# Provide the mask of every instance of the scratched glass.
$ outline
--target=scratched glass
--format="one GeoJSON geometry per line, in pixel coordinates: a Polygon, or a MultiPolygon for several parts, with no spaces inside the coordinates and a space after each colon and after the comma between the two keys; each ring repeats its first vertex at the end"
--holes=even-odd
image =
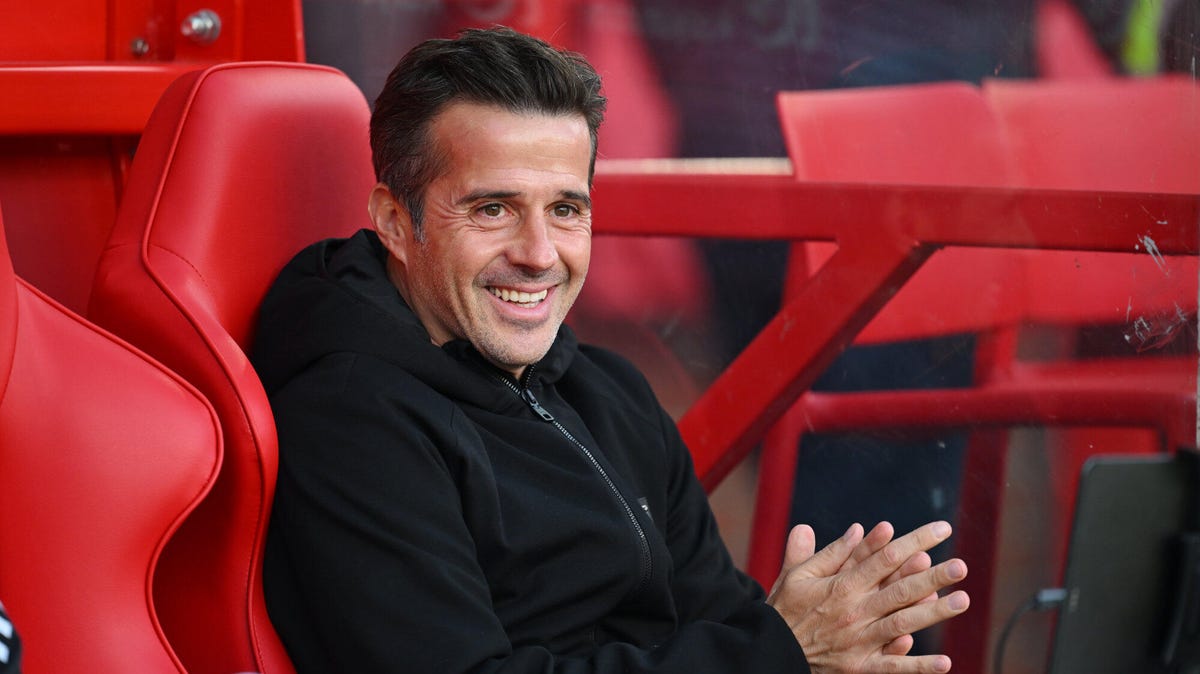
{"type": "MultiPolygon", "coordinates": [[[[891,520],[901,530],[938,517],[954,521],[957,533],[935,556],[964,556],[971,567],[969,613],[918,639],[918,650],[950,652],[962,671],[986,671],[999,657],[1005,671],[1047,671],[1053,658],[1055,626],[1080,607],[1128,623],[1141,608],[1091,603],[1087,588],[1071,588],[1074,605],[1038,591],[1063,587],[1077,491],[1084,462],[1097,455],[1156,455],[1195,445],[1200,157],[1200,93],[1195,82],[1200,5],[1173,2],[876,0],[626,0],[402,2],[304,0],[308,58],[344,69],[372,99],[398,56],[424,37],[499,21],[584,53],[604,76],[609,103],[594,191],[596,233],[590,278],[569,322],[583,338],[618,350],[641,366],[688,438],[734,557],[767,585],[778,568],[779,543],[789,523],[813,523],[822,545],[855,521],[891,520]],[[760,484],[791,485],[771,501],[760,484]]],[[[1164,634],[1124,632],[1113,652],[1094,646],[1120,672],[1129,651],[1158,649],[1164,634]]],[[[1135,550],[1146,558],[1137,573],[1159,574],[1158,550],[1135,550]]],[[[1102,618],[1092,644],[1107,643],[1102,618]]]]}

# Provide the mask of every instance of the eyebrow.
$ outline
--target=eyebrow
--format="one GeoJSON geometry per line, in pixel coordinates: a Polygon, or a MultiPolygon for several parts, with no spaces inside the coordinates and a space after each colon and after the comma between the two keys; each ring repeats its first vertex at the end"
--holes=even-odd
{"type": "MultiPolygon", "coordinates": [[[[479,200],[503,200],[519,196],[520,192],[510,191],[500,191],[478,190],[467,194],[456,201],[457,205],[462,206],[479,200]]],[[[559,197],[569,200],[577,201],[583,203],[586,208],[591,209],[592,201],[587,193],[580,192],[573,190],[564,190],[559,192],[559,197]]]]}
{"type": "Polygon", "coordinates": [[[456,205],[462,206],[480,200],[498,200],[509,199],[518,196],[520,192],[510,191],[496,191],[478,190],[465,195],[456,201],[456,205]]]}
{"type": "Polygon", "coordinates": [[[592,201],[590,197],[587,193],[583,193],[572,190],[566,190],[559,193],[564,198],[570,200],[578,201],[584,204],[585,207],[590,210],[592,206],[592,201]]]}

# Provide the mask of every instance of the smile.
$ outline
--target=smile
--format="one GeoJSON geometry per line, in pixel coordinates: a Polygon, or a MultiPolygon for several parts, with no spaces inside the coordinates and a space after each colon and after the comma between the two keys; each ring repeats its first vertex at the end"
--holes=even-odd
{"type": "Polygon", "coordinates": [[[492,295],[504,301],[516,304],[524,308],[532,308],[536,306],[548,296],[548,289],[544,289],[538,292],[532,293],[524,292],[489,286],[487,289],[492,295]]]}

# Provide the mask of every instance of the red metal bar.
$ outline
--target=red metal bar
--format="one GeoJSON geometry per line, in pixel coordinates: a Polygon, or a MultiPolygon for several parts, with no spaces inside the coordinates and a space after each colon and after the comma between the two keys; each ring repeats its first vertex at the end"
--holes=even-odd
{"type": "Polygon", "coordinates": [[[927,244],[1132,252],[1144,250],[1143,239],[1148,236],[1163,255],[1200,253],[1200,195],[1055,190],[798,182],[788,175],[607,173],[598,171],[594,185],[596,234],[666,235],[755,239],[851,241],[890,234],[927,244]]]}
{"type": "Polygon", "coordinates": [[[1115,393],[1110,385],[1053,385],[1035,388],[1026,382],[1023,389],[984,388],[978,389],[887,391],[846,394],[811,392],[804,394],[804,422],[810,432],[835,432],[852,430],[891,429],[905,430],[1000,427],[1063,424],[1100,427],[1146,427],[1160,429],[1173,441],[1185,440],[1190,444],[1196,428],[1196,394],[1180,395],[1179,389],[1154,391],[1132,385],[1125,391],[1115,393]],[[953,405],[946,404],[952,394],[953,405]]]}
{"type": "Polygon", "coordinates": [[[767,430],[889,298],[933,252],[934,248],[885,237],[848,241],[787,304],[680,420],[679,427],[693,454],[696,469],[706,487],[712,489],[749,452],[767,430]]]}
{"type": "Polygon", "coordinates": [[[200,63],[158,63],[139,65],[121,65],[99,64],[0,66],[0,135],[70,134],[75,135],[136,135],[141,133],[155,104],[167,86],[183,73],[207,65],[200,63]]]}

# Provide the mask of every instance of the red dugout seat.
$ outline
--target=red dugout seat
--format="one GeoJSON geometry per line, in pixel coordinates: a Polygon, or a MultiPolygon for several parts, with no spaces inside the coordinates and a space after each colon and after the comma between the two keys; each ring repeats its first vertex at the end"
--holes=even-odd
{"type": "Polygon", "coordinates": [[[23,638],[25,672],[185,672],[159,626],[158,568],[161,555],[182,522],[211,488],[221,461],[221,438],[215,414],[197,391],[145,355],[75,315],[14,275],[2,226],[0,231],[0,542],[0,594],[23,638]]]}
{"type": "Polygon", "coordinates": [[[1150,78],[1114,78],[1076,81],[1014,80],[985,80],[981,91],[1000,122],[1021,174],[1029,185],[1048,188],[1200,194],[1200,87],[1191,76],[1166,75],[1150,78]]]}
{"type": "Polygon", "coordinates": [[[258,671],[272,674],[292,668],[266,615],[261,584],[261,558],[277,470],[277,441],[267,398],[246,357],[260,300],[283,265],[302,247],[321,238],[348,235],[367,223],[366,200],[374,181],[367,137],[369,110],[357,87],[336,69],[300,64],[232,63],[185,75],[169,88],[151,116],[131,168],[114,230],[100,261],[88,315],[156,356],[200,389],[217,409],[228,455],[215,486],[164,553],[162,583],[164,629],[192,674],[258,671]]]}
{"type": "Polygon", "coordinates": [[[220,62],[239,60],[304,60],[303,26],[300,0],[257,0],[253,2],[147,2],[143,0],[54,0],[50,2],[7,2],[0,26],[0,194],[6,209],[9,248],[17,274],[74,312],[85,313],[98,258],[111,231],[130,161],[151,109],[171,81],[184,72],[220,62]],[[213,40],[182,30],[185,21],[216,16],[221,28],[213,40]]]}

